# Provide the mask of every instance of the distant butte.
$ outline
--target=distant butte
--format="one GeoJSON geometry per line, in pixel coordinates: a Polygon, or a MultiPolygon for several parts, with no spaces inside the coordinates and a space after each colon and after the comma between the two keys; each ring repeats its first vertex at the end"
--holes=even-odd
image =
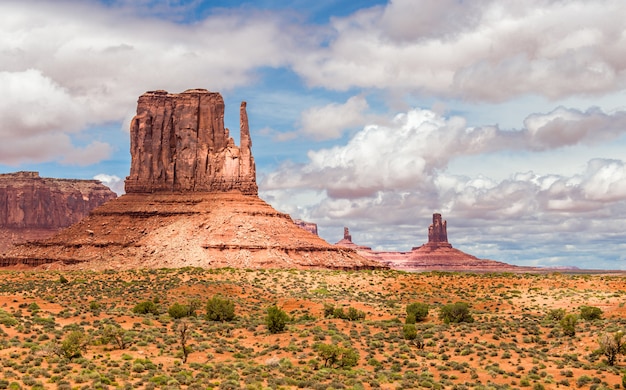
{"type": "Polygon", "coordinates": [[[30,171],[22,171],[14,173],[0,174],[0,253],[9,250],[14,244],[30,240],[43,239],[50,237],[60,230],[77,222],[87,215],[90,211],[117,196],[114,192],[97,180],[60,179],[41,177],[38,172],[30,171]]]}
{"type": "Polygon", "coordinates": [[[448,242],[447,229],[447,221],[443,220],[441,214],[435,213],[433,217],[433,222],[428,228],[428,242],[407,252],[381,251],[375,251],[370,248],[353,243],[348,228],[344,228],[344,238],[334,245],[356,250],[361,256],[381,263],[393,269],[408,271],[430,271],[434,270],[451,271],[489,272],[506,271],[528,271],[532,268],[516,266],[492,260],[481,259],[456,249],[448,242]]]}
{"type": "Polygon", "coordinates": [[[86,218],[46,240],[19,245],[0,259],[0,266],[68,267],[86,269],[174,268],[189,266],[211,268],[222,267],[255,268],[373,269],[387,268],[374,260],[363,258],[354,249],[332,246],[316,235],[297,226],[289,215],[277,211],[259,198],[245,101],[240,106],[240,147],[236,146],[224,124],[224,102],[221,94],[201,89],[192,89],[176,95],[161,90],[148,92],[139,97],[136,115],[130,124],[131,160],[130,173],[125,182],[126,194],[97,208],[86,218]]]}

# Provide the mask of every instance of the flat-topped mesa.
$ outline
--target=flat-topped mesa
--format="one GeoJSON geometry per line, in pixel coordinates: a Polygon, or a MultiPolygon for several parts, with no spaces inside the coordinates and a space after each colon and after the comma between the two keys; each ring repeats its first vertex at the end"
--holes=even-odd
{"type": "Polygon", "coordinates": [[[251,141],[245,102],[240,103],[240,147],[237,147],[224,126],[224,102],[221,94],[203,89],[193,89],[177,94],[171,94],[162,90],[146,92],[138,98],[137,115],[132,120],[130,128],[131,144],[131,166],[130,173],[125,182],[126,193],[183,192],[222,192],[237,190],[246,195],[254,195],[258,193],[254,159],[251,152],[251,141]]]}
{"type": "Polygon", "coordinates": [[[433,213],[433,223],[429,225],[428,232],[428,242],[426,245],[433,247],[451,247],[451,244],[448,243],[447,232],[447,221],[443,220],[441,214],[437,213],[433,213]]]}

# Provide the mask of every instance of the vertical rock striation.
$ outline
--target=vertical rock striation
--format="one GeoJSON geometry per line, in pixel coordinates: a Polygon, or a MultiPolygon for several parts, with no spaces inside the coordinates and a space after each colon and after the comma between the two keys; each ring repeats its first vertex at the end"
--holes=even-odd
{"type": "Polygon", "coordinates": [[[238,190],[244,194],[254,195],[258,193],[254,161],[251,151],[251,141],[245,102],[242,102],[240,110],[240,133],[241,147],[237,147],[224,126],[224,102],[221,94],[203,89],[192,89],[179,94],[171,94],[165,91],[155,91],[147,92],[138,98],[137,113],[131,123],[131,164],[130,175],[126,178],[125,189],[127,193],[184,192],[219,192],[238,190]]]}

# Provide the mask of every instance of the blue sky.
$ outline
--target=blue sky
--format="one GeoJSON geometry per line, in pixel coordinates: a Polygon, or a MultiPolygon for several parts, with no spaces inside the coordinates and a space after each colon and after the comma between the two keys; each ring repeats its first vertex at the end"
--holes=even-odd
{"type": "Polygon", "coordinates": [[[0,3],[0,172],[35,170],[48,177],[99,178],[120,193],[130,165],[128,128],[139,94],[160,88],[174,93],[197,87],[221,92],[226,100],[226,126],[237,130],[239,102],[247,101],[261,197],[277,209],[318,224],[321,236],[332,243],[342,238],[343,226],[349,226],[355,242],[383,250],[408,250],[425,242],[432,213],[439,212],[448,220],[449,239],[453,246],[477,256],[521,265],[576,266],[583,268],[626,269],[626,60],[626,3],[620,0],[592,1],[388,1],[154,1],[150,0],[8,1],[0,3]]]}

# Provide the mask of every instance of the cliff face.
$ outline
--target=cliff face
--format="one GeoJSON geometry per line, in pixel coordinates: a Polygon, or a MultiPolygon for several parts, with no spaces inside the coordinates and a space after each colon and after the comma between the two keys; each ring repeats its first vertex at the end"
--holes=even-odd
{"type": "Polygon", "coordinates": [[[36,172],[18,172],[7,174],[0,174],[0,250],[7,249],[12,243],[32,239],[47,238],[60,229],[72,225],[87,215],[91,210],[112,199],[116,198],[116,194],[97,180],[76,180],[43,178],[36,172]]]}
{"type": "Polygon", "coordinates": [[[240,109],[240,134],[241,146],[237,148],[224,125],[224,102],[221,94],[201,89],[192,89],[179,94],[171,94],[165,91],[154,91],[145,93],[138,98],[137,114],[131,122],[131,164],[130,175],[126,178],[125,189],[127,193],[180,192],[217,192],[237,190],[245,194],[257,194],[258,188],[256,183],[255,164],[252,155],[246,103],[242,102],[240,109]]]}

